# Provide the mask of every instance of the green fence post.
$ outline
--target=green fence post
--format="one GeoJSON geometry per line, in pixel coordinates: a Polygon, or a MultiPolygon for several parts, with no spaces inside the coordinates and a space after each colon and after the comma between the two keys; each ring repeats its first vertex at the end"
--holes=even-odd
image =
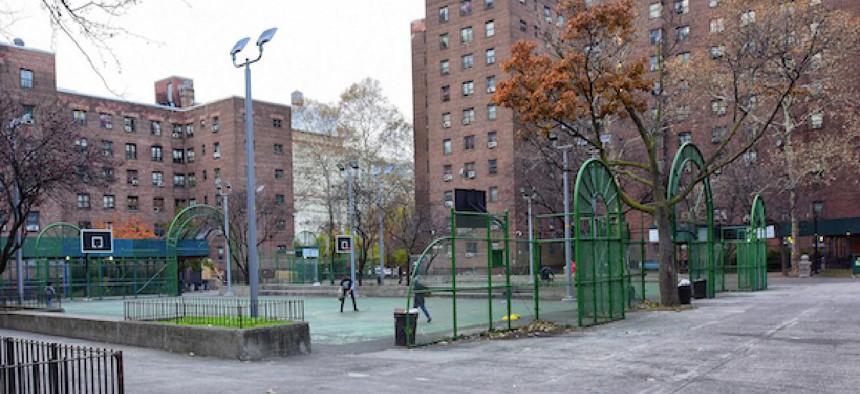
{"type": "Polygon", "coordinates": [[[453,337],[457,338],[457,289],[456,266],[456,234],[457,232],[455,212],[454,208],[451,208],[450,212],[451,224],[450,222],[451,234],[451,259],[452,273],[451,271],[452,279],[452,308],[453,320],[452,318],[453,326],[453,337]]]}

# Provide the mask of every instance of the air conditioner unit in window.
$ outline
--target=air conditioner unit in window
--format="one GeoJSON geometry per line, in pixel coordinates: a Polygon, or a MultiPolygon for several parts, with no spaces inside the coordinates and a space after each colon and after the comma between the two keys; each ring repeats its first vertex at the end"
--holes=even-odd
{"type": "Polygon", "coordinates": [[[139,180],[136,178],[132,178],[130,183],[131,183],[132,186],[138,186],[139,184],[139,180]]]}
{"type": "Polygon", "coordinates": [[[453,207],[453,201],[445,201],[445,207],[449,207],[447,208],[453,207]]]}
{"type": "Polygon", "coordinates": [[[493,149],[497,147],[497,141],[490,141],[487,143],[487,147],[490,149],[493,149]]]}
{"type": "Polygon", "coordinates": [[[443,180],[446,182],[452,181],[453,177],[453,175],[451,174],[444,174],[443,176],[443,180]]]}
{"type": "Polygon", "coordinates": [[[160,210],[162,209],[158,207],[154,207],[153,210],[153,211],[158,212],[162,211],[160,210]]]}
{"type": "Polygon", "coordinates": [[[476,172],[474,171],[466,171],[466,177],[471,179],[476,177],[476,172]]]}
{"type": "Polygon", "coordinates": [[[39,225],[35,224],[29,224],[27,225],[26,226],[26,231],[33,232],[41,231],[39,225]]]}
{"type": "Polygon", "coordinates": [[[476,257],[476,253],[468,252],[464,255],[468,258],[472,258],[476,257]]]}
{"type": "Polygon", "coordinates": [[[221,153],[219,152],[214,152],[213,154],[213,158],[217,159],[221,157],[221,153]]]}

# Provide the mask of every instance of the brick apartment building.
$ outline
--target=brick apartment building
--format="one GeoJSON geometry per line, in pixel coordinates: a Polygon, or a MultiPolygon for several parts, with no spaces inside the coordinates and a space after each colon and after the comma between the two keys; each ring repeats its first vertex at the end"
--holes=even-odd
{"type": "MultiPolygon", "coordinates": [[[[112,170],[116,181],[103,190],[89,190],[83,183],[80,190],[57,201],[49,200],[33,214],[27,227],[34,237],[47,224],[61,221],[87,228],[97,222],[110,223],[121,218],[134,217],[152,226],[157,235],[162,235],[177,212],[186,206],[198,204],[222,205],[213,181],[220,178],[231,182],[234,191],[244,190],[246,183],[246,162],[244,134],[244,98],[232,97],[203,104],[195,102],[193,81],[188,78],[173,76],[155,82],[155,104],[145,104],[100,97],[59,89],[56,85],[55,54],[20,46],[0,44],[0,89],[25,105],[37,104],[42,99],[58,99],[68,110],[68,116],[80,125],[82,138],[75,143],[114,158],[121,163],[112,170]]],[[[291,110],[288,105],[255,101],[254,108],[257,185],[266,185],[262,192],[292,210],[293,199],[291,110]]],[[[277,219],[275,240],[263,248],[288,248],[293,238],[293,216],[288,214],[277,219]]],[[[218,262],[224,239],[214,239],[212,258],[218,262]]],[[[39,108],[33,108],[37,125],[39,108]]]]}
{"type": "MultiPolygon", "coordinates": [[[[542,33],[554,31],[564,20],[555,12],[556,0],[426,0],[426,19],[412,22],[413,92],[415,149],[416,205],[428,205],[441,213],[451,208],[454,189],[478,189],[487,191],[487,207],[490,212],[510,211],[512,236],[526,233],[526,204],[519,191],[535,175],[523,167],[519,158],[531,148],[516,135],[518,128],[516,117],[510,110],[494,107],[490,102],[497,82],[507,78],[499,64],[509,56],[509,48],[518,40],[540,40],[542,33]]],[[[812,208],[820,209],[818,228],[831,255],[844,257],[860,252],[860,239],[855,236],[860,229],[860,207],[856,182],[838,182],[826,188],[806,190],[800,194],[801,235],[812,236],[812,208]]],[[[681,56],[712,51],[715,21],[721,16],[720,0],[638,0],[638,49],[647,59],[653,31],[661,28],[661,18],[670,13],[677,14],[675,31],[661,32],[673,40],[677,34],[686,35],[678,50],[681,56]]],[[[673,124],[671,133],[675,136],[664,144],[668,161],[682,142],[691,141],[706,151],[712,148],[729,122],[719,108],[705,105],[692,109],[691,121],[673,124]]],[[[821,0],[824,5],[860,14],[860,2],[849,0],[821,0]]],[[[716,217],[724,224],[740,223],[742,213],[733,218],[721,215],[729,208],[715,196],[716,217]]],[[[818,132],[839,132],[841,125],[825,116],[821,123],[814,126],[818,132]]],[[[631,227],[652,223],[634,213],[629,219],[631,227]]],[[[770,211],[770,219],[776,222],[788,222],[787,214],[770,211]]],[[[801,241],[805,248],[811,245],[810,236],[801,241]]],[[[759,145],[758,154],[766,154],[767,147],[759,145]]],[[[765,202],[779,197],[765,195],[765,202]]],[[[563,211],[560,203],[554,212],[563,211]]]]}

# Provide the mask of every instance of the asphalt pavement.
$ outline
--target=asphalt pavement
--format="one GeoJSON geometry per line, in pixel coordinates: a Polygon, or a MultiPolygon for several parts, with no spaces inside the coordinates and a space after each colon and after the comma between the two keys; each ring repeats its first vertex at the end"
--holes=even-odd
{"type": "Polygon", "coordinates": [[[213,359],[133,347],[126,347],[2,330],[0,335],[26,337],[119,349],[124,351],[126,393],[295,393],[318,392],[379,393],[675,393],[854,393],[860,391],[860,279],[772,279],[768,290],[754,293],[719,293],[715,299],[694,300],[695,309],[680,311],[639,311],[628,313],[625,320],[549,337],[508,340],[472,340],[411,349],[395,348],[388,340],[335,346],[314,346],[312,355],[253,362],[213,359]]]}

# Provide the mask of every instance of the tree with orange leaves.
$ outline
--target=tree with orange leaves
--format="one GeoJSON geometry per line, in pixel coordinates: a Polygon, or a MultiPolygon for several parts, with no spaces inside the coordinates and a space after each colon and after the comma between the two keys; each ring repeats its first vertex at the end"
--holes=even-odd
{"type": "Polygon", "coordinates": [[[106,222],[98,221],[94,222],[94,227],[103,229],[112,228],[114,239],[151,239],[156,238],[153,230],[153,226],[143,222],[135,216],[131,216],[126,219],[120,219],[115,215],[114,219],[116,220],[109,226],[106,222]]]}
{"type": "MultiPolygon", "coordinates": [[[[680,47],[686,39],[679,30],[670,27],[679,22],[673,17],[665,18],[664,27],[651,37],[653,46],[642,52],[634,43],[638,36],[636,3],[632,0],[601,1],[562,0],[556,9],[566,21],[556,34],[546,33],[546,49],[531,41],[520,41],[511,48],[511,57],[501,65],[511,76],[500,83],[493,102],[514,110],[524,125],[523,133],[545,136],[556,134],[559,138],[586,145],[607,165],[622,188],[621,197],[626,205],[653,216],[659,232],[660,298],[663,305],[679,304],[671,215],[688,197],[701,192],[701,182],[714,172],[743,156],[772,128],[784,100],[800,91],[800,82],[814,70],[809,60],[826,50],[833,51],[840,44],[823,33],[836,29],[836,20],[822,20],[811,33],[790,38],[794,31],[810,30],[810,26],[779,26],[794,21],[781,15],[778,7],[761,7],[758,22],[750,19],[746,2],[725,5],[724,12],[740,21],[733,34],[745,40],[725,43],[719,56],[712,59],[683,57],[680,47]],[[729,113],[725,134],[712,139],[716,146],[706,153],[704,168],[690,175],[673,198],[667,196],[670,163],[663,146],[670,137],[671,124],[685,119],[690,108],[715,101],[729,113]],[[784,62],[787,53],[801,60],[784,62]],[[645,70],[649,56],[653,77],[645,70]],[[675,32],[675,37],[665,37],[667,32],[675,32]],[[752,127],[752,133],[741,132],[752,127]]],[[[666,10],[663,15],[681,14],[676,10],[666,10]]]]}

